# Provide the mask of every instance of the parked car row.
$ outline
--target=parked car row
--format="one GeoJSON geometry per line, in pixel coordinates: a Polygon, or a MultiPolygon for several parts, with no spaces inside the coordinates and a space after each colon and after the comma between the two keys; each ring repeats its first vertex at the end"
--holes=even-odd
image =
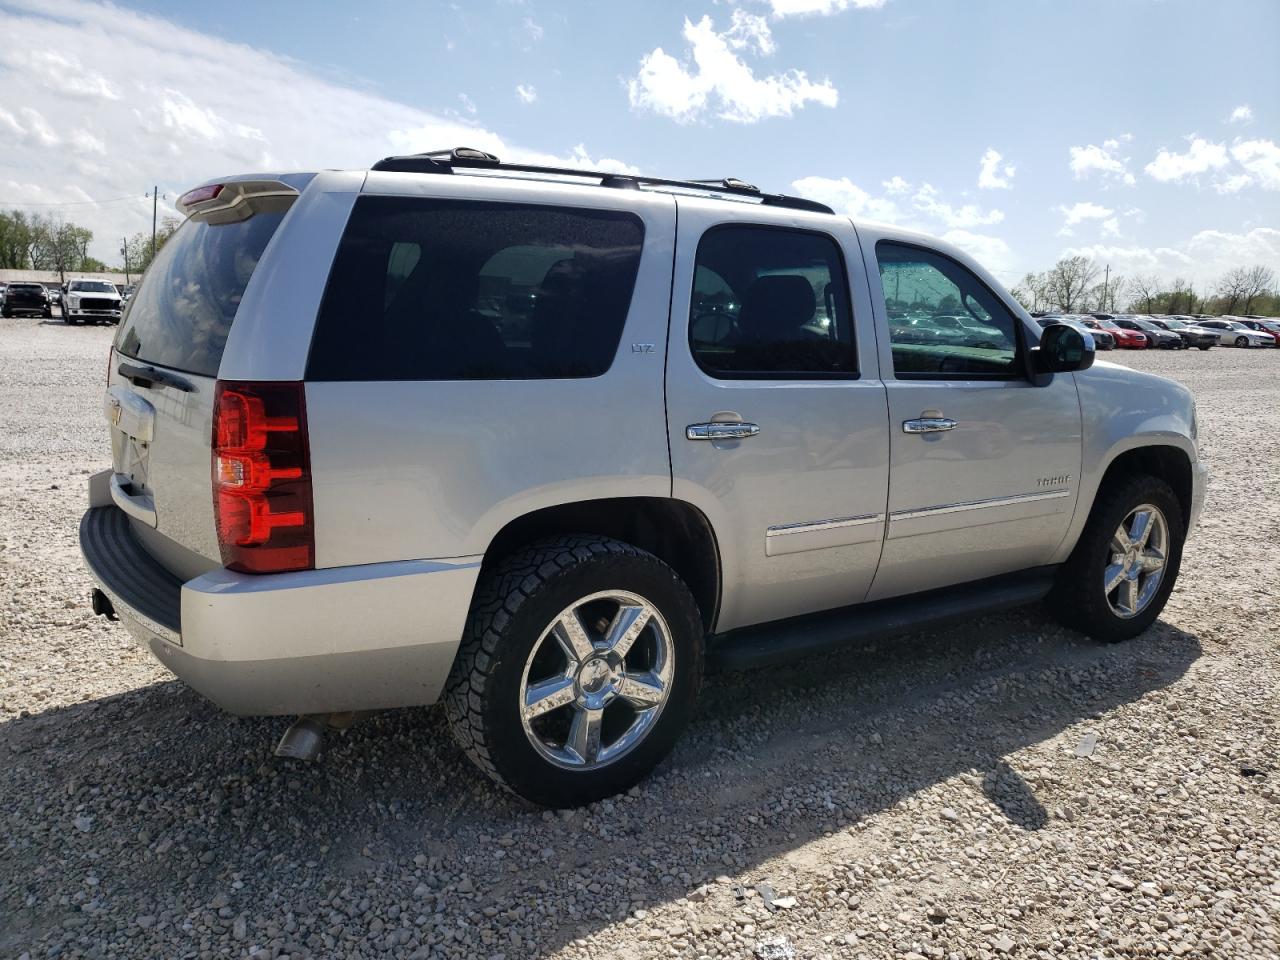
{"type": "Polygon", "coordinates": [[[1280,318],[1224,316],[1218,317],[1183,315],[1153,315],[1097,313],[1089,314],[1033,313],[1041,327],[1054,323],[1068,323],[1086,328],[1093,334],[1098,349],[1107,350],[1117,347],[1129,349],[1145,349],[1150,348],[1207,350],[1216,345],[1242,347],[1271,347],[1280,345],[1280,318]]]}
{"type": "Polygon", "coordinates": [[[119,323],[124,305],[132,294],[135,284],[121,285],[105,280],[78,278],[69,280],[63,285],[29,281],[0,282],[0,315],[6,318],[24,315],[52,318],[52,307],[58,306],[64,322],[69,324],[84,323],[119,323]]]}

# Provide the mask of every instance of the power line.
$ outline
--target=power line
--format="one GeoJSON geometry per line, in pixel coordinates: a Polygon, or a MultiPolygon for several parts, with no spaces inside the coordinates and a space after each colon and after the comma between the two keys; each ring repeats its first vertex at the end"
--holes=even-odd
{"type": "Polygon", "coordinates": [[[103,200],[64,201],[60,202],[25,202],[0,200],[0,207],[27,206],[58,206],[81,205],[101,205],[147,198],[134,195],[103,200]]]}

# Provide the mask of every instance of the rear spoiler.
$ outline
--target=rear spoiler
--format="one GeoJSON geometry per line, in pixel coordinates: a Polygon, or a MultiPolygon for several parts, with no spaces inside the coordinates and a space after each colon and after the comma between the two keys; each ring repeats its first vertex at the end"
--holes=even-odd
{"type": "Polygon", "coordinates": [[[287,209],[300,194],[297,189],[279,180],[236,180],[221,184],[207,184],[189,191],[178,200],[177,206],[188,218],[212,224],[230,223],[246,220],[255,213],[270,210],[277,211],[287,209]]]}

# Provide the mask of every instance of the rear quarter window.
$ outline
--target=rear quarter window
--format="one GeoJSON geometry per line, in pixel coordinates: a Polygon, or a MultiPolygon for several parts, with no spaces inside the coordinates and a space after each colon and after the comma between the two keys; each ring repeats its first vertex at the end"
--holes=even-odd
{"type": "Polygon", "coordinates": [[[366,195],[357,201],[330,273],[310,353],[306,378],[321,381],[581,378],[599,376],[612,365],[631,300],[643,244],[643,222],[632,213],[552,206],[366,195]]]}
{"type": "Polygon", "coordinates": [[[265,249],[287,211],[264,211],[238,222],[217,224],[188,220],[161,249],[131,299],[116,340],[117,351],[140,361],[209,377],[216,377],[225,344],[246,286],[265,249]]]}

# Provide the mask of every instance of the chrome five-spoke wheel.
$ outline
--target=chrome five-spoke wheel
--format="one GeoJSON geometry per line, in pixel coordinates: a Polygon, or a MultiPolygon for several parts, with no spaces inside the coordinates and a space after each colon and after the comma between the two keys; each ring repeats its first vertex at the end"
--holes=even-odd
{"type": "Polygon", "coordinates": [[[1132,618],[1146,609],[1159,591],[1169,554],[1169,529],[1164,515],[1159,508],[1149,503],[1144,503],[1131,510],[1112,536],[1109,547],[1110,557],[1103,574],[1104,590],[1112,612],[1120,618],[1132,618]]]}
{"type": "Polygon", "coordinates": [[[587,595],[562,611],[534,644],[525,665],[519,691],[522,725],[530,743],[542,757],[559,767],[580,770],[600,767],[615,761],[638,745],[652,728],[668,699],[675,667],[671,632],[656,606],[630,591],[610,590],[587,595]]]}

